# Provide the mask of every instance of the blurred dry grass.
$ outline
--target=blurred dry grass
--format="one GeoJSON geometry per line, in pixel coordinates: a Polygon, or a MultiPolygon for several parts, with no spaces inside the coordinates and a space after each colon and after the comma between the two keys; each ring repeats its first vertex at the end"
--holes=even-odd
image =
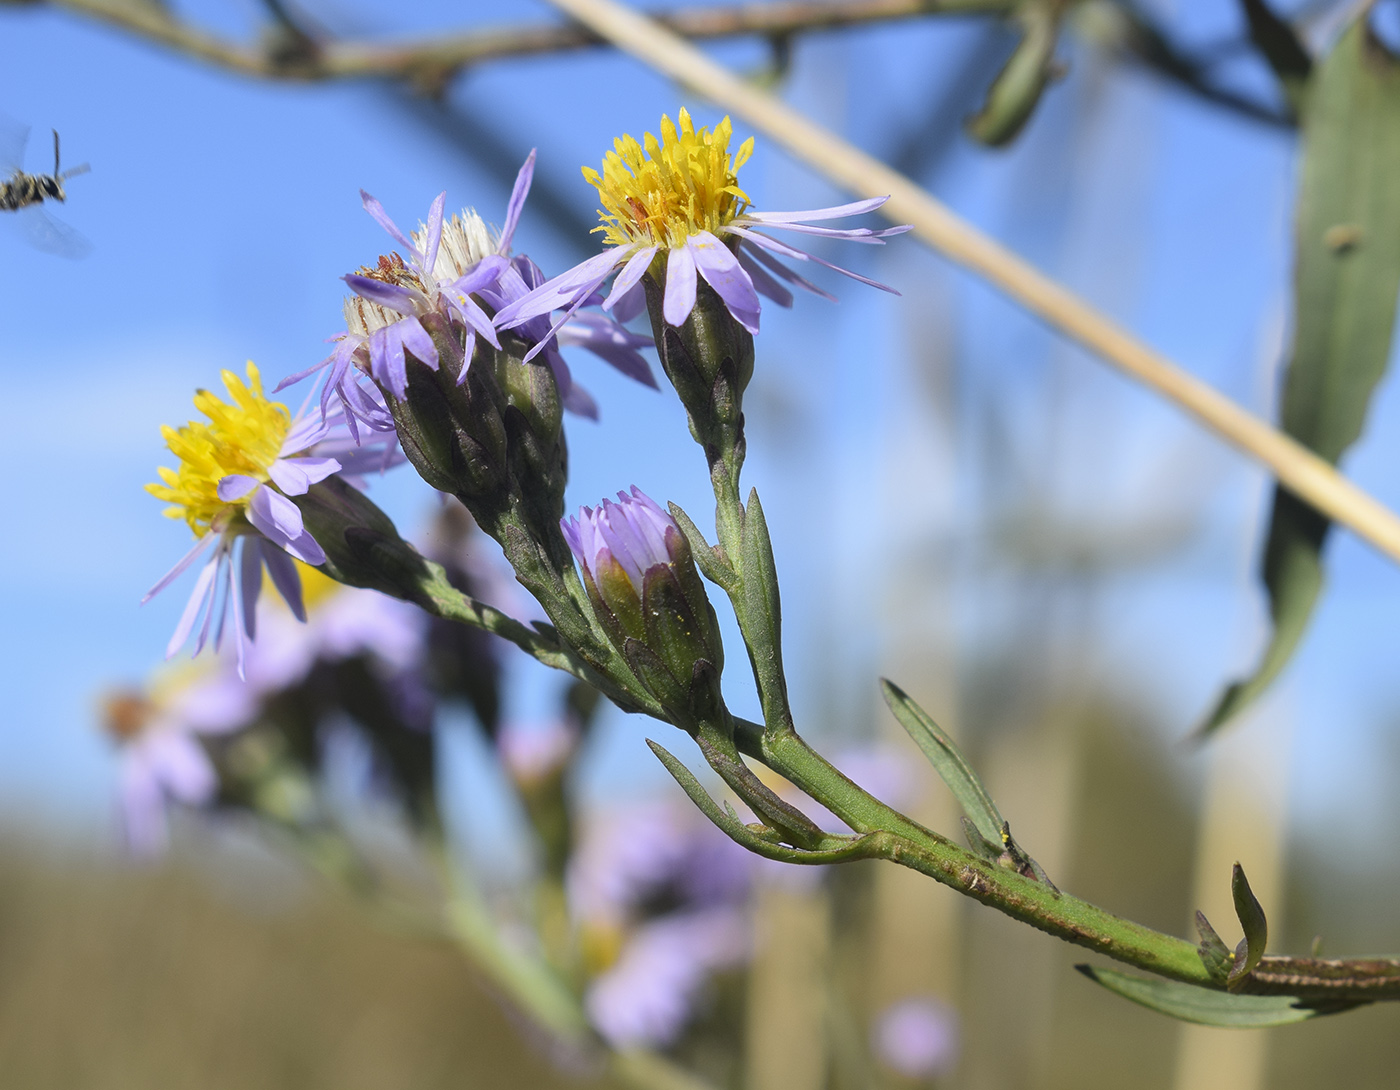
{"type": "Polygon", "coordinates": [[[587,1085],[559,1075],[516,1028],[455,952],[376,930],[354,906],[308,883],[289,893],[285,877],[252,874],[238,878],[241,890],[179,864],[145,870],[0,842],[0,1085],[28,1090],[179,1090],[282,1090],[468,1087],[476,1089],[587,1085]],[[271,908],[257,911],[258,883],[272,877],[271,908]]]}

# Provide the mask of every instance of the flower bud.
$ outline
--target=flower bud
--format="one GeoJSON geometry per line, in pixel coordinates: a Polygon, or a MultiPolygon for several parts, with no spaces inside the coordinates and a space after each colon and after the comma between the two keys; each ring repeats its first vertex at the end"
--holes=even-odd
{"type": "Polygon", "coordinates": [[[424,561],[414,548],[401,538],[392,520],[365,495],[337,475],[312,485],[304,495],[290,497],[300,510],[305,525],[323,545],[326,560],[320,567],[325,574],[345,585],[375,589],[399,598],[413,599],[424,561]]]}
{"type": "Polygon", "coordinates": [[[563,533],[580,565],[588,594],[609,637],[650,691],[683,726],[718,716],[721,705],[717,685],[724,661],[717,619],[706,595],[684,535],[670,515],[634,486],[630,494],[619,492],[619,503],[606,500],[596,509],[582,507],[578,517],[561,521],[563,533]]]}

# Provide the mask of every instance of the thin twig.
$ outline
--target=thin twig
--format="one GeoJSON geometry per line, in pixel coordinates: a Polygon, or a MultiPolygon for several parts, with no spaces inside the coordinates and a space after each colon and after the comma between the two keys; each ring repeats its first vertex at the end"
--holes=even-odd
{"type": "MultiPolygon", "coordinates": [[[[373,78],[406,79],[423,86],[440,87],[461,69],[488,60],[556,53],[606,45],[607,39],[580,25],[532,25],[504,27],[398,43],[328,40],[296,51],[250,46],[214,35],[141,4],[115,4],[107,0],[49,0],[50,5],[111,24],[221,67],[254,76],[306,80],[373,78]]],[[[773,36],[941,14],[1006,12],[1013,6],[1012,0],[788,0],[784,2],[680,9],[656,17],[675,32],[698,40],[756,34],[773,36]]]]}
{"type": "Polygon", "coordinates": [[[1400,518],[1311,451],[1150,348],[1067,289],[967,223],[909,179],[821,127],[770,94],[742,80],[651,19],[612,0],[551,0],[556,6],[665,75],[732,112],[843,187],[859,196],[891,195],[881,212],[896,222],[912,222],[915,233],[939,252],[988,280],[1027,309],[1190,414],[1215,434],[1270,468],[1281,484],[1336,522],[1347,526],[1391,558],[1400,562],[1400,518]]]}

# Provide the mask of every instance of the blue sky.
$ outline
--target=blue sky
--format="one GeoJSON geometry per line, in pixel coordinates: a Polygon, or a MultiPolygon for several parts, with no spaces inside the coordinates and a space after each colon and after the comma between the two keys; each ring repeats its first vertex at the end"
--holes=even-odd
{"type": "MultiPolygon", "coordinates": [[[[31,824],[100,832],[109,817],[113,760],[92,719],[102,687],[139,678],[157,662],[187,587],[138,610],[140,594],[185,550],[184,534],[141,489],[164,457],[158,426],[188,420],[192,390],[252,357],[273,380],[316,360],[339,323],[340,276],[387,248],[356,196],[366,187],[402,222],[421,216],[439,191],[500,221],[509,172],[482,167],[384,87],[275,85],[228,75],[64,15],[18,8],[0,14],[0,111],[34,127],[28,168],[44,166],[49,127],[61,131],[67,161],[92,163],[57,215],[93,241],[93,255],[75,263],[33,251],[11,230],[0,231],[0,369],[12,402],[5,530],[0,537],[0,658],[8,701],[0,721],[0,810],[31,824]]],[[[1182,526],[1182,545],[1157,562],[1098,581],[1085,653],[1095,674],[1136,688],[1174,736],[1185,732],[1223,684],[1253,662],[1265,616],[1252,571],[1267,485],[1262,474],[1168,408],[1047,332],[990,290],[905,238],[878,253],[823,253],[900,286],[901,300],[827,280],[842,302],[802,299],[792,314],[766,309],[750,412],[749,481],[760,486],[779,552],[798,714],[820,723],[836,705],[869,720],[875,671],[909,654],[892,639],[887,607],[910,563],[947,594],[951,612],[921,620],[971,657],[996,646],[1027,615],[1017,579],[989,559],[987,451],[1023,470],[1024,493],[1085,532],[1144,525],[1182,526]],[[944,392],[929,402],[916,362],[925,360],[944,392]]],[[[1065,47],[1072,66],[1013,149],[995,153],[931,133],[909,150],[932,192],[1234,398],[1269,413],[1285,323],[1293,147],[1288,137],[1202,106],[1144,74],[1110,67],[1079,47],[1065,47]]],[[[545,195],[583,223],[595,204],[579,174],[622,130],[638,134],[683,102],[707,122],[716,112],[625,58],[600,52],[484,65],[453,87],[475,144],[495,144],[513,164],[538,146],[541,184],[516,241],[550,272],[576,261],[591,245],[536,211],[545,195]]],[[[1260,713],[1296,722],[1295,806],[1302,822],[1333,813],[1362,822],[1384,781],[1342,794],[1344,774],[1371,765],[1388,712],[1400,590],[1396,568],[1344,533],[1329,550],[1330,591],[1296,666],[1260,713]]],[[[973,22],[932,20],[800,40],[784,95],[876,155],[890,157],[984,35],[973,22]]],[[[705,518],[707,483],[673,397],[642,390],[585,358],[575,371],[603,405],[603,424],[571,424],[574,505],[634,483],[705,518]]],[[[762,141],[743,178],[758,207],[817,207],[839,198],[830,186],[762,141]]],[[[1400,505],[1395,465],[1396,392],[1387,380],[1347,471],[1389,504],[1400,505]]],[[[659,783],[636,721],[616,717],[590,775],[594,785],[659,783]]],[[[342,8],[333,25],[393,35],[460,27],[452,5],[421,4],[389,24],[383,10],[342,8]]],[[[422,524],[431,503],[407,469],[373,490],[406,530],[422,524]]],[[[1202,41],[1229,30],[1218,5],[1189,3],[1181,18],[1202,41]]],[[[251,24],[256,7],[189,7],[231,33],[251,24]]],[[[494,21],[549,17],[544,4],[492,4],[494,21]]],[[[715,52],[739,68],[762,63],[761,49],[740,43],[715,52]]],[[[964,113],[976,102],[975,84],[953,99],[964,113]]]]}

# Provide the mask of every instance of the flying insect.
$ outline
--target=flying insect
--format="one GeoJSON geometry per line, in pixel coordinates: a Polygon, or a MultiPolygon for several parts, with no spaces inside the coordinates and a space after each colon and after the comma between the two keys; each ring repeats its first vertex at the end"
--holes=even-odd
{"type": "Polygon", "coordinates": [[[51,217],[43,206],[45,202],[66,202],[65,183],[70,178],[87,172],[91,168],[85,163],[65,171],[61,171],[59,137],[54,130],[54,168],[52,174],[31,174],[22,169],[21,160],[29,129],[0,116],[0,213],[14,213],[14,220],[29,243],[39,249],[65,257],[81,257],[91,249],[90,244],[81,234],[51,217]]]}
{"type": "Polygon", "coordinates": [[[10,178],[0,186],[0,210],[13,211],[47,200],[66,201],[66,194],[63,183],[69,178],[88,172],[91,168],[85,163],[60,174],[60,157],[59,136],[54,129],[54,172],[48,175],[37,175],[25,173],[16,166],[12,170],[10,178]]]}

